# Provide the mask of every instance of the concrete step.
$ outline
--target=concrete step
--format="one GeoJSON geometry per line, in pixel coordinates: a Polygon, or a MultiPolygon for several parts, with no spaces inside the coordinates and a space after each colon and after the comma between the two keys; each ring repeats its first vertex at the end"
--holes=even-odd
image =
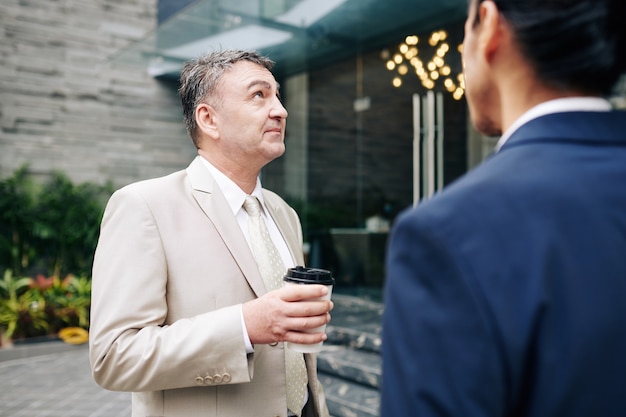
{"type": "Polygon", "coordinates": [[[326,330],[328,337],[327,343],[348,346],[355,349],[366,350],[380,353],[381,343],[381,320],[383,309],[382,303],[346,295],[337,294],[332,297],[335,306],[331,314],[332,318],[326,330]]]}
{"type": "Polygon", "coordinates": [[[345,346],[331,345],[327,345],[318,355],[318,371],[326,374],[340,377],[348,381],[355,382],[377,390],[380,386],[381,374],[381,359],[380,355],[374,352],[353,349],[345,346]]]}
{"type": "Polygon", "coordinates": [[[318,370],[319,378],[325,390],[329,411],[333,417],[378,417],[380,397],[378,390],[381,378],[381,329],[382,303],[344,294],[334,294],[332,298],[335,304],[331,322],[327,327],[328,338],[318,356],[318,370]]]}
{"type": "Polygon", "coordinates": [[[320,372],[319,378],[324,388],[330,414],[334,417],[378,417],[380,399],[378,390],[331,375],[320,372]]]}

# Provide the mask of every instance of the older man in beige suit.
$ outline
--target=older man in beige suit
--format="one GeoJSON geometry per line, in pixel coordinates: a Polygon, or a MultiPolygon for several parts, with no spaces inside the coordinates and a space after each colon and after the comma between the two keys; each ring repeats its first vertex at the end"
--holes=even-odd
{"type": "Polygon", "coordinates": [[[325,340],[326,334],[305,332],[330,321],[331,301],[314,300],[327,294],[324,285],[288,286],[268,291],[250,245],[247,210],[242,207],[246,198],[257,197],[270,236],[286,268],[303,264],[301,227],[297,214],[277,195],[262,188],[258,176],[262,167],[284,153],[285,120],[288,114],[279,99],[278,86],[271,72],[272,62],[254,52],[224,51],[206,55],[186,64],[181,75],[181,96],[186,126],[200,154],[186,170],[124,187],[112,196],[106,209],[94,262],[90,343],[90,359],[95,380],[106,389],[132,392],[132,416],[198,417],[203,416],[328,416],[323,390],[317,380],[315,355],[304,354],[303,377],[302,406],[288,406],[289,378],[286,373],[284,342],[315,343],[325,340]]]}

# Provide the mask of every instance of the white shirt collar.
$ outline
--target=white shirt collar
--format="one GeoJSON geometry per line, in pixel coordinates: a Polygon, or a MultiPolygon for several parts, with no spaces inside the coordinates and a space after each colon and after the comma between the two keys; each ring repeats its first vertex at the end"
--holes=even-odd
{"type": "Polygon", "coordinates": [[[563,98],[551,100],[541,103],[533,107],[519,117],[504,133],[497,143],[495,149],[497,153],[501,148],[517,129],[529,121],[548,114],[564,112],[585,111],[610,111],[612,107],[611,103],[607,100],[603,98],[593,97],[573,97],[569,98],[563,98]]]}
{"type": "MultiPolygon", "coordinates": [[[[237,215],[238,211],[242,209],[243,203],[247,194],[234,182],[209,162],[204,157],[199,157],[204,165],[209,171],[220,189],[224,195],[230,208],[235,216],[237,215]]],[[[264,202],[262,191],[262,186],[259,178],[257,177],[256,185],[251,195],[257,197],[261,205],[263,214],[267,213],[264,202]]]]}

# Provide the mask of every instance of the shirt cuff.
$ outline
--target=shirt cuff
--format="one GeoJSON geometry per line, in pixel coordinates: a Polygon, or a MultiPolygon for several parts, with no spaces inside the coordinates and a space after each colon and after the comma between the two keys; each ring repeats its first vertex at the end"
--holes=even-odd
{"type": "Polygon", "coordinates": [[[240,309],[240,313],[243,332],[244,340],[247,355],[248,354],[253,353],[254,349],[250,340],[245,323],[245,321],[243,315],[243,308],[241,305],[240,309]]]}

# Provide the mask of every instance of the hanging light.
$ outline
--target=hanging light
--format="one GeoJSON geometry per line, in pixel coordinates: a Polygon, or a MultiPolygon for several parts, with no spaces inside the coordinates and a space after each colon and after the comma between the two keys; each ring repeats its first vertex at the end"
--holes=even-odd
{"type": "MultiPolygon", "coordinates": [[[[444,89],[451,93],[455,100],[460,100],[464,95],[465,85],[462,73],[456,75],[457,82],[455,82],[451,67],[446,64],[446,57],[451,48],[450,44],[446,42],[449,34],[444,30],[432,31],[428,39],[432,56],[425,64],[418,54],[425,52],[423,48],[419,49],[415,46],[419,43],[419,37],[415,35],[406,36],[404,42],[399,44],[396,53],[391,57],[389,50],[383,50],[380,58],[386,61],[386,68],[390,71],[396,70],[396,74],[392,80],[392,85],[397,88],[402,85],[402,77],[412,71],[418,77],[423,87],[430,90],[434,89],[437,83],[441,83],[444,89]]],[[[463,45],[459,44],[456,49],[460,54],[463,50],[463,45]]]]}

